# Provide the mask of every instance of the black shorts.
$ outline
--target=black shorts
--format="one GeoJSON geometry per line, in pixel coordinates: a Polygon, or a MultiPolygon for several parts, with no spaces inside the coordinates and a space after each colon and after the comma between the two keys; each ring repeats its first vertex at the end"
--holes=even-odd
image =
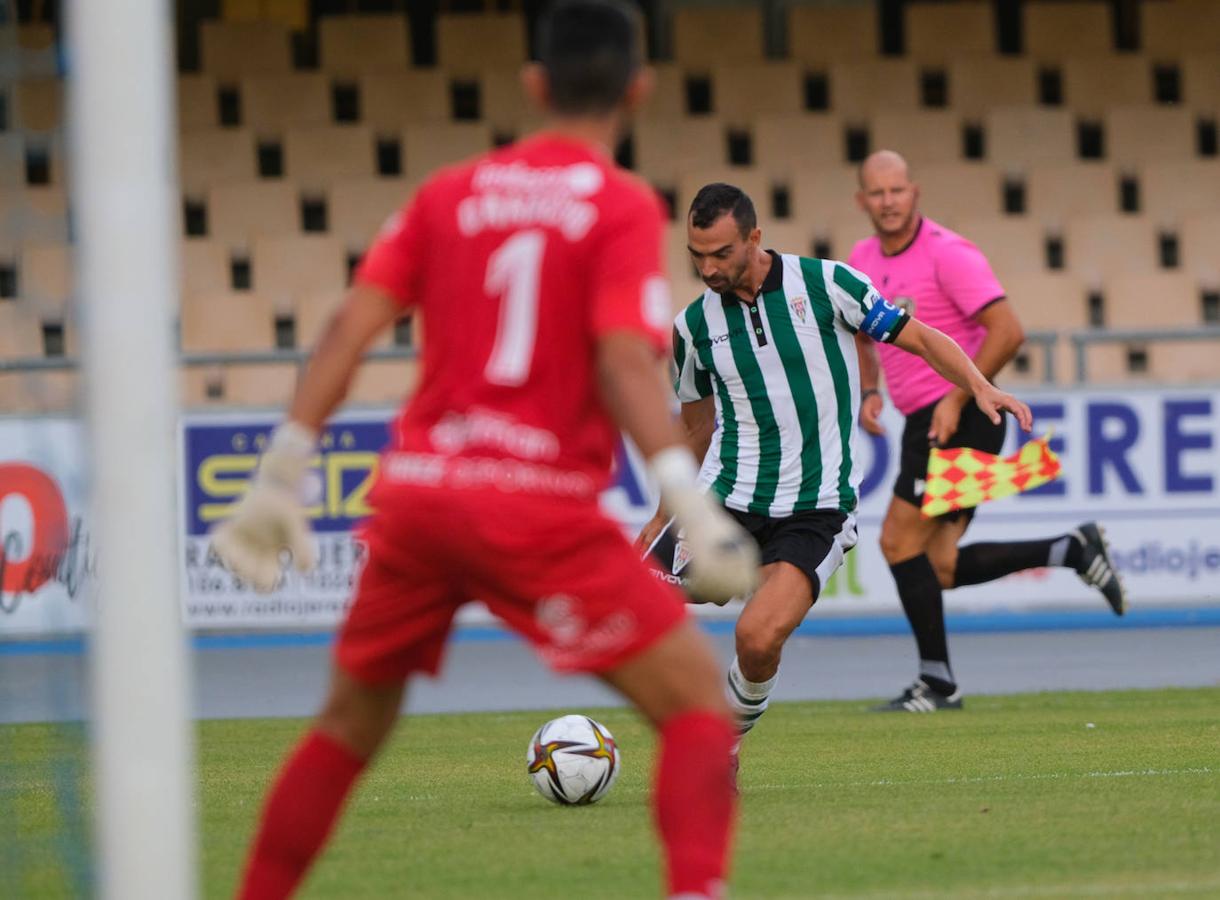
{"type": "MultiPolygon", "coordinates": [[[[919,507],[922,503],[931,446],[928,435],[936,403],[932,403],[907,416],[901,443],[900,469],[893,488],[894,495],[919,507]]],[[[1005,439],[1006,421],[1003,416],[999,425],[993,424],[971,399],[963,408],[957,430],[945,444],[945,448],[967,447],[994,454],[1001,450],[1005,439]]],[[[969,508],[946,513],[938,518],[948,522],[964,517],[969,521],[975,509],[969,508]]]]}
{"type": "MultiPolygon", "coordinates": [[[[742,525],[758,544],[762,566],[781,561],[794,565],[810,579],[815,600],[822,587],[843,561],[845,555],[857,542],[855,516],[835,510],[815,510],[795,513],[789,517],[773,518],[727,508],[728,513],[742,525]]],[[[685,542],[677,538],[677,528],[672,518],[649,549],[654,575],[686,590],[688,585],[683,573],[692,560],[685,542]]]]}

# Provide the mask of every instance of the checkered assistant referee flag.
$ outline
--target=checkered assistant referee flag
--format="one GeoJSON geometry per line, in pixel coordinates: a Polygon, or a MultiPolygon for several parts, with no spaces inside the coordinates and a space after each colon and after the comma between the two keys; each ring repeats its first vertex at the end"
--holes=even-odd
{"type": "Polygon", "coordinates": [[[959,509],[974,507],[985,501],[994,500],[1036,488],[1057,478],[1062,470],[1059,458],[1049,447],[1050,433],[1027,443],[1011,456],[1003,457],[969,448],[931,449],[921,510],[925,517],[933,517],[959,509]]]}

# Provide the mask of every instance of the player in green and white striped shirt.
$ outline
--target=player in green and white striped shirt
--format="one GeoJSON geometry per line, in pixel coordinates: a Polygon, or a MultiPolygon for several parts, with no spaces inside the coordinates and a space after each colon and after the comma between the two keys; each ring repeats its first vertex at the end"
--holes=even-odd
{"type": "MultiPolygon", "coordinates": [[[[764,712],[776,680],[783,645],[808,612],[821,589],[856,541],[855,514],[860,476],[856,425],[861,394],[855,336],[858,331],[923,357],[940,373],[972,394],[980,408],[996,422],[1007,409],[1027,431],[1031,425],[1029,407],[990,384],[953,340],[913,319],[880,296],[865,276],[841,262],[806,258],[763,249],[753,204],[739,188],[712,183],[697,193],[688,216],[688,249],[708,289],[675,320],[674,355],[682,417],[692,449],[702,461],[701,480],[760,544],[761,584],[741,615],[736,628],[736,658],[729,669],[729,699],[739,717],[743,735],[764,712]]],[[[661,510],[641,533],[637,543],[659,558],[669,580],[680,580],[690,554],[661,510]]]]}

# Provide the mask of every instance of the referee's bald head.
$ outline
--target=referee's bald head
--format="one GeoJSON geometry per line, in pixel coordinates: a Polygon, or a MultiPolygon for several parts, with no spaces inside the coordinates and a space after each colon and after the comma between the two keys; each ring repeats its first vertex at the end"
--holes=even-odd
{"type": "Polygon", "coordinates": [[[875,173],[901,173],[909,182],[911,178],[910,166],[903,156],[892,150],[884,149],[875,152],[866,157],[860,164],[858,171],[858,183],[861,188],[865,188],[867,179],[871,178],[875,173]]]}

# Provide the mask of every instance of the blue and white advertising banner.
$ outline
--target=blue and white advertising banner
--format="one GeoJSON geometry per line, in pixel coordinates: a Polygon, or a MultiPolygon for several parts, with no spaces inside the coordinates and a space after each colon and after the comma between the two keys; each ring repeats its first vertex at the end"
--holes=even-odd
{"type": "MultiPolygon", "coordinates": [[[[1051,444],[1064,464],[1057,481],[1029,493],[982,505],[965,541],[1013,541],[1060,534],[1089,519],[1105,525],[1134,607],[1220,604],[1220,392],[1185,389],[1047,390],[1021,392],[1035,409],[1035,434],[1053,433],[1051,444]]],[[[349,598],[362,553],[354,529],[370,511],[366,499],[391,414],[387,412],[341,415],[323,436],[312,475],[310,516],[320,549],[318,568],[308,574],[287,573],[278,591],[260,596],[226,571],[208,550],[208,533],[242,495],[275,419],[267,414],[191,415],[181,425],[180,511],[183,608],[187,624],[200,629],[328,627],[336,624],[349,598]]],[[[0,635],[71,632],[84,626],[94,568],[86,510],[86,447],[81,427],[73,420],[0,418],[0,635]]],[[[897,469],[901,418],[887,409],[885,437],[862,436],[863,498],[858,514],[860,541],[824,592],[814,615],[897,613],[898,601],[877,540],[897,469]]],[[[951,612],[1032,611],[1048,608],[1104,609],[1103,600],[1068,571],[1041,569],[946,593],[951,612]]],[[[655,501],[637,452],[623,444],[617,453],[614,484],[603,496],[603,507],[632,534],[653,514],[655,501]]],[[[1020,443],[1011,422],[1005,454],[1020,443]]],[[[695,608],[713,615],[731,614],[733,609],[695,608]]],[[[474,606],[466,621],[486,615],[474,606]]]]}

